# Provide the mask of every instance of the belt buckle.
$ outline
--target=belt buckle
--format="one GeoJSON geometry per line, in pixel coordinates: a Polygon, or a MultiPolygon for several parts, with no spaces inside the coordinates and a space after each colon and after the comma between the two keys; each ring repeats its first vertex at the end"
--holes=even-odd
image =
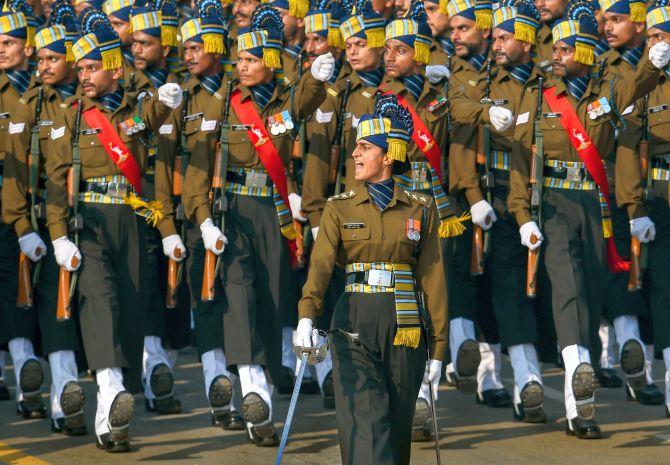
{"type": "Polygon", "coordinates": [[[367,274],[367,281],[368,285],[390,287],[393,285],[393,280],[394,276],[392,271],[382,270],[369,270],[367,274]]]}
{"type": "Polygon", "coordinates": [[[246,172],[245,182],[245,186],[255,188],[261,188],[266,187],[267,183],[267,173],[258,172],[254,171],[246,172]]]}
{"type": "Polygon", "coordinates": [[[566,175],[566,179],[576,182],[580,182],[584,180],[584,176],[583,169],[584,168],[578,167],[567,166],[566,169],[567,171],[566,175]]]}
{"type": "Polygon", "coordinates": [[[111,182],[107,184],[107,195],[114,198],[121,198],[125,197],[127,190],[127,185],[117,182],[111,182]]]}
{"type": "Polygon", "coordinates": [[[421,166],[423,167],[414,169],[411,170],[412,181],[417,182],[425,182],[427,179],[427,170],[425,166],[421,166]]]}

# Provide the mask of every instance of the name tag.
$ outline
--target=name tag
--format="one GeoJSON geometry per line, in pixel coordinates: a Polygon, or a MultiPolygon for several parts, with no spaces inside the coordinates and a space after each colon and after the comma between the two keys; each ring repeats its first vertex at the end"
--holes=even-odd
{"type": "Polygon", "coordinates": [[[365,227],[365,223],[343,223],[343,228],[346,229],[361,229],[365,227]]]}
{"type": "Polygon", "coordinates": [[[171,124],[163,124],[159,129],[159,134],[164,135],[168,135],[172,134],[173,130],[173,125],[171,124]]]}
{"type": "Polygon", "coordinates": [[[509,103],[509,100],[507,99],[494,99],[491,101],[494,106],[498,106],[505,105],[509,103]]]}
{"type": "Polygon", "coordinates": [[[659,112],[667,109],[668,107],[668,105],[664,104],[661,105],[649,108],[648,110],[649,114],[651,114],[659,112]]]}
{"type": "Polygon", "coordinates": [[[8,129],[9,134],[19,134],[23,132],[25,127],[25,123],[12,123],[10,120],[9,124],[8,129]]]}
{"type": "Polygon", "coordinates": [[[184,118],[184,122],[187,122],[194,121],[203,117],[203,112],[201,112],[194,114],[185,116],[184,118]]]}
{"type": "Polygon", "coordinates": [[[51,126],[53,125],[53,121],[47,120],[43,120],[42,122],[41,120],[39,126],[42,127],[51,126]]]}
{"type": "Polygon", "coordinates": [[[548,113],[544,113],[543,115],[543,118],[560,118],[562,115],[562,113],[558,112],[552,112],[548,113]]]}
{"type": "Polygon", "coordinates": [[[8,113],[10,112],[2,112],[4,113],[0,113],[0,119],[4,119],[8,118],[10,114],[8,113]]]}
{"type": "Polygon", "coordinates": [[[217,120],[207,120],[203,118],[200,129],[202,130],[200,131],[211,131],[215,129],[217,124],[217,120]]]}
{"type": "Polygon", "coordinates": [[[241,125],[237,124],[235,125],[231,125],[231,130],[236,131],[248,131],[252,129],[252,126],[250,125],[241,125]]]}
{"type": "Polygon", "coordinates": [[[368,98],[372,98],[374,96],[367,91],[362,91],[361,93],[364,97],[368,98]]]}
{"type": "Polygon", "coordinates": [[[85,129],[81,131],[81,134],[84,135],[94,135],[100,133],[101,133],[101,128],[88,128],[90,129],[85,129]]]}

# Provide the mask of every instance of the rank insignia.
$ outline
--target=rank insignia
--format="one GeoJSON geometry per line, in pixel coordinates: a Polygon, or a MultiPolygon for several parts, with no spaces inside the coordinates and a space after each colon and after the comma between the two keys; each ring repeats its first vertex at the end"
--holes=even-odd
{"type": "Polygon", "coordinates": [[[606,97],[601,97],[600,99],[587,105],[587,112],[591,120],[594,120],[599,117],[610,112],[611,111],[611,107],[606,97]]]}
{"type": "Polygon", "coordinates": [[[144,130],[146,129],[146,125],[144,121],[138,116],[134,116],[134,117],[126,120],[118,124],[125,134],[129,136],[144,130]]]}
{"type": "Polygon", "coordinates": [[[406,219],[406,230],[407,238],[413,241],[419,241],[421,238],[420,229],[421,231],[421,221],[413,219],[406,219]]]}
{"type": "Polygon", "coordinates": [[[284,111],[268,117],[268,124],[271,134],[275,136],[286,133],[287,131],[291,131],[295,127],[294,123],[288,110],[284,110],[284,111]]]}

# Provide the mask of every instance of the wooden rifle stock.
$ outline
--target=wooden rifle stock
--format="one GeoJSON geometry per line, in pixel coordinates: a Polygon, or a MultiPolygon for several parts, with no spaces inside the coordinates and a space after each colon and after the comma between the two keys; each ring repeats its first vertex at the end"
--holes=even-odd
{"type": "Polygon", "coordinates": [[[30,260],[28,256],[20,252],[19,259],[18,290],[17,307],[27,309],[33,308],[33,295],[32,282],[30,268],[30,260]]]}
{"type": "Polygon", "coordinates": [[[642,272],[641,259],[642,245],[636,237],[631,237],[631,254],[629,278],[627,286],[628,291],[634,292],[640,290],[642,287],[642,272]]]}
{"type": "MultiPolygon", "coordinates": [[[[177,307],[178,276],[178,274],[180,263],[174,260],[168,259],[167,282],[165,302],[166,308],[173,309],[177,307]]],[[[181,250],[177,248],[174,253],[177,258],[181,258],[181,250]]]]}
{"type": "MultiPolygon", "coordinates": [[[[205,250],[205,259],[203,275],[203,279],[201,293],[201,301],[206,302],[213,301],[215,296],[215,285],[216,265],[217,257],[211,250],[205,250]]],[[[217,249],[223,248],[223,243],[220,239],[216,244],[217,249]]]]}
{"type": "Polygon", "coordinates": [[[329,174],[329,178],[328,180],[329,184],[334,184],[337,180],[338,172],[340,164],[339,159],[340,158],[341,146],[339,145],[332,145],[330,153],[330,160],[329,164],[330,168],[329,174]]]}
{"type": "MultiPolygon", "coordinates": [[[[529,298],[535,298],[537,293],[537,274],[539,262],[539,248],[532,250],[528,249],[527,262],[526,291],[526,296],[529,298]]],[[[533,233],[529,241],[533,244],[537,243],[537,238],[533,233]]]]}
{"type": "Polygon", "coordinates": [[[484,232],[482,228],[473,224],[473,230],[471,254],[471,260],[470,273],[473,275],[484,275],[484,232]]]}
{"type": "MultiPolygon", "coordinates": [[[[65,321],[71,319],[71,272],[62,267],[59,269],[58,287],[57,308],[57,321],[65,321]]],[[[78,266],[78,259],[73,256],[71,263],[73,268],[78,266]]]]}

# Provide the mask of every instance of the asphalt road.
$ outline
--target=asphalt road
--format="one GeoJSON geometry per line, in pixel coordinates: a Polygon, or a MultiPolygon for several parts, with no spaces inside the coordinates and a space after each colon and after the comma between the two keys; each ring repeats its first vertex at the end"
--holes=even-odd
{"type": "MultiPolygon", "coordinates": [[[[604,389],[597,392],[598,420],[604,432],[604,439],[595,441],[581,441],[565,435],[562,420],[562,371],[545,365],[544,376],[546,388],[545,406],[549,419],[545,425],[527,425],[513,421],[511,409],[495,409],[475,404],[474,399],[445,386],[441,386],[438,404],[442,464],[494,465],[568,464],[573,465],[670,464],[670,419],[666,418],[662,406],[651,407],[627,402],[624,389],[604,389]]],[[[227,464],[274,465],[276,449],[264,449],[249,445],[244,432],[228,432],[210,426],[201,368],[192,349],[181,352],[178,362],[176,391],[184,406],[184,413],[173,416],[158,416],[144,412],[142,396],[137,396],[136,416],[131,428],[132,444],[130,453],[121,455],[109,454],[96,450],[92,433],[82,437],[68,438],[50,433],[48,420],[23,420],[16,416],[14,402],[0,402],[0,464],[23,465],[107,465],[134,464],[223,465],[227,464]]],[[[334,411],[322,410],[320,396],[301,396],[283,464],[340,464],[339,451],[334,411]]],[[[413,446],[412,465],[436,464],[432,442],[413,446]]],[[[87,397],[87,422],[91,430],[95,405],[95,385],[89,378],[83,381],[87,397]]],[[[290,397],[275,395],[275,417],[278,427],[283,425],[290,397]]],[[[511,388],[511,372],[506,359],[502,372],[506,387],[511,388]]],[[[653,367],[658,386],[662,388],[662,364],[657,361],[653,367]]],[[[10,387],[15,385],[10,371],[7,376],[10,387]]]]}

